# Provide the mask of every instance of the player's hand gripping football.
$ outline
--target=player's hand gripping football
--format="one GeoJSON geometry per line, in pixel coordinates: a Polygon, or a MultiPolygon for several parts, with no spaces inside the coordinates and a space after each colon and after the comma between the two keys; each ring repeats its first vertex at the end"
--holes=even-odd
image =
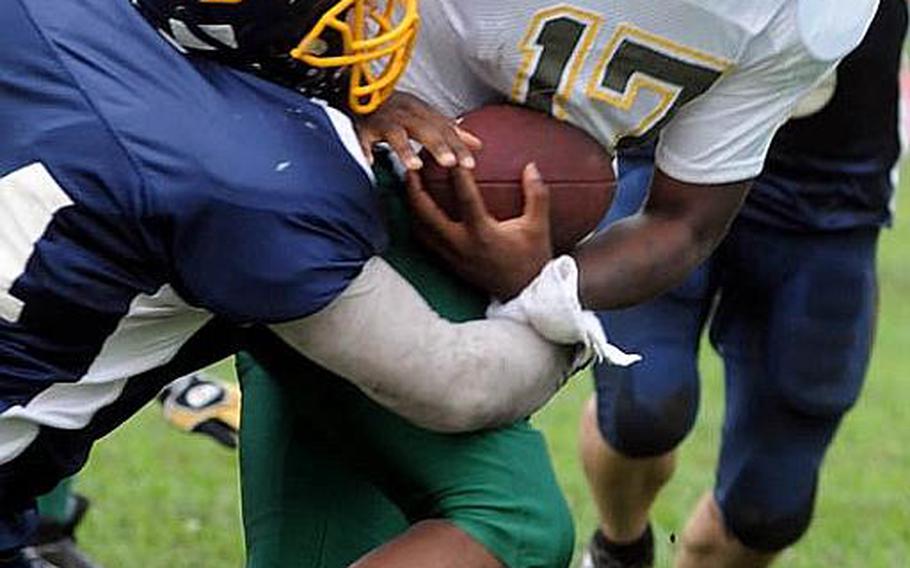
{"type": "Polygon", "coordinates": [[[361,145],[371,164],[373,144],[386,142],[408,170],[419,170],[424,164],[410,143],[410,139],[420,143],[436,160],[441,166],[449,167],[459,166],[470,169],[476,165],[472,153],[482,148],[482,143],[476,136],[457,126],[454,120],[441,114],[419,98],[397,91],[376,111],[358,120],[357,129],[361,145]]]}
{"type": "Polygon", "coordinates": [[[202,373],[196,373],[178,379],[163,389],[157,398],[162,405],[164,418],[173,425],[182,430],[206,435],[218,443],[229,448],[236,448],[240,417],[241,394],[236,385],[212,378],[202,373]]]}
{"type": "Polygon", "coordinates": [[[451,219],[423,189],[420,177],[415,171],[408,172],[407,182],[409,199],[415,215],[415,227],[419,240],[442,257],[462,277],[503,301],[510,299],[523,289],[552,257],[549,211],[550,201],[549,190],[534,163],[527,165],[522,174],[522,184],[524,195],[524,212],[518,217],[499,222],[487,210],[471,171],[460,167],[452,170],[452,183],[462,221],[458,222],[451,219]]]}

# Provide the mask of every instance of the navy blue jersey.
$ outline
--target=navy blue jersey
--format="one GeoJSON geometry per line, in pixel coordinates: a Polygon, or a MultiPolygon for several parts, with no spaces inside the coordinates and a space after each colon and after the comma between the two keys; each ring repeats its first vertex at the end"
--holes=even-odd
{"type": "Polygon", "coordinates": [[[339,294],[386,242],[374,190],[349,122],[344,117],[283,88],[208,61],[188,59],[167,42],[124,0],[6,0],[0,14],[0,253],[0,465],[23,451],[40,426],[80,429],[124,390],[127,378],[169,363],[186,343],[214,318],[237,324],[288,321],[316,312],[339,294]]]}
{"type": "Polygon", "coordinates": [[[882,0],[875,18],[862,44],[839,64],[834,79],[835,88],[829,101],[816,113],[790,121],[778,131],[766,160],[763,174],[757,179],[740,215],[771,225],[798,230],[827,230],[888,224],[891,216],[889,205],[894,188],[891,174],[900,154],[899,125],[899,70],[902,47],[907,27],[907,0],[882,0]]]}

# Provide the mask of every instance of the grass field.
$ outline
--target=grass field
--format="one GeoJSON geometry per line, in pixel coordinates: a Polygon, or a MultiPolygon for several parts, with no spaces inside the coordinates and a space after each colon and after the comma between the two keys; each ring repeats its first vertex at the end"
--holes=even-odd
{"type": "MultiPolygon", "coordinates": [[[[862,399],[848,417],[826,461],[814,523],[807,537],[783,556],[780,566],[806,567],[898,567],[910,565],[910,446],[906,441],[910,430],[910,243],[910,204],[904,200],[897,227],[883,235],[880,258],[881,318],[872,365],[862,399]]],[[[156,408],[149,408],[98,445],[76,487],[95,502],[79,536],[84,547],[109,568],[141,566],[147,568],[241,567],[243,559],[235,455],[195,436],[182,435],[163,423],[156,408]]],[[[689,510],[703,491],[711,488],[722,414],[722,382],[720,365],[709,349],[705,349],[703,398],[698,425],[682,449],[678,472],[659,500],[654,516],[660,546],[658,566],[670,566],[673,550],[669,536],[682,530],[689,510]]],[[[591,387],[588,380],[576,380],[535,421],[546,431],[562,485],[575,515],[580,546],[595,525],[595,514],[580,471],[575,443],[578,412],[591,387]]]]}

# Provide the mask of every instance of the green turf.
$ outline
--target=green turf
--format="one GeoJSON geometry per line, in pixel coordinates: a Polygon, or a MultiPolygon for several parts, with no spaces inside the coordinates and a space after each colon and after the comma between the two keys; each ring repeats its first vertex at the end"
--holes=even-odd
{"type": "MultiPolygon", "coordinates": [[[[189,568],[242,566],[242,548],[239,509],[236,453],[198,436],[183,433],[165,423],[156,404],[149,407],[95,446],[88,465],[76,482],[75,489],[89,497],[93,505],[79,534],[80,544],[107,568],[142,566],[146,568],[189,568]]],[[[220,371],[228,371],[227,366],[221,366],[220,371]]]]}
{"type": "MultiPolygon", "coordinates": [[[[884,235],[881,252],[881,320],[867,387],[855,410],[848,417],[826,461],[815,520],[807,537],[784,555],[782,566],[905,567],[910,553],[910,447],[905,440],[910,430],[910,397],[905,389],[910,379],[910,289],[910,227],[904,222],[884,235]]],[[[153,406],[99,444],[76,488],[93,498],[94,505],[79,536],[84,547],[109,568],[132,566],[159,568],[241,566],[242,555],[235,456],[207,441],[176,432],[161,420],[153,406]]],[[[712,354],[703,355],[704,386],[701,414],[695,431],[683,447],[678,472],[659,500],[654,515],[659,543],[658,566],[669,566],[673,552],[669,535],[680,532],[689,511],[701,493],[711,487],[722,413],[722,387],[720,366],[712,354]]],[[[595,524],[595,514],[580,473],[575,442],[579,408],[590,392],[590,382],[576,379],[536,420],[546,430],[563,487],[578,522],[579,546],[595,524]]],[[[904,201],[899,219],[910,216],[910,206],[904,201]]]]}

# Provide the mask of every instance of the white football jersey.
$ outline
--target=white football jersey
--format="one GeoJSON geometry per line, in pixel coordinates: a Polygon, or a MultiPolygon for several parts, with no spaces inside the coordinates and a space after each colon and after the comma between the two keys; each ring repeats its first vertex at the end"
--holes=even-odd
{"type": "Polygon", "coordinates": [[[659,167],[674,178],[691,183],[728,183],[757,176],[775,130],[787,119],[798,100],[846,54],[860,42],[876,10],[879,0],[578,0],[562,3],[551,0],[427,0],[421,4],[422,31],[410,66],[400,88],[417,95],[452,117],[504,98],[542,110],[585,129],[611,152],[660,132],[656,160],[659,167]]]}

